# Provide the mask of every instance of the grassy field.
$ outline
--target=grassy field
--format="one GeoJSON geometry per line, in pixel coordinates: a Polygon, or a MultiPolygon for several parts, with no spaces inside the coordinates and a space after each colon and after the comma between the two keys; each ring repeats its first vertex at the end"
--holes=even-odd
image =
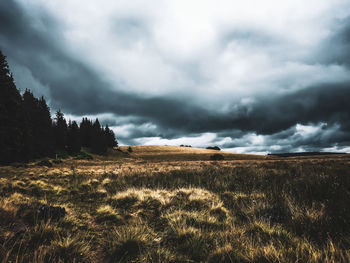
{"type": "Polygon", "coordinates": [[[281,158],[262,156],[233,154],[220,152],[224,157],[224,161],[211,161],[209,157],[218,151],[168,146],[132,146],[132,152],[128,152],[128,147],[111,150],[108,156],[94,156],[94,160],[77,160],[70,158],[54,163],[52,167],[40,166],[35,163],[0,167],[0,262],[207,262],[350,262],[350,155],[340,155],[281,158]],[[64,208],[67,215],[58,219],[42,217],[39,210],[44,204],[64,208]]]}

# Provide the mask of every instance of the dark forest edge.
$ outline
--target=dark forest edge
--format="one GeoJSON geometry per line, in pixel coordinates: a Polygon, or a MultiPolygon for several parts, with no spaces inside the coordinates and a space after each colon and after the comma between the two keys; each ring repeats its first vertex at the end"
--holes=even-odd
{"type": "Polygon", "coordinates": [[[54,119],[51,118],[50,109],[45,101],[44,97],[36,98],[30,90],[25,90],[22,96],[16,86],[5,57],[0,50],[0,123],[1,127],[0,132],[0,164],[8,164],[14,162],[27,162],[38,158],[54,156],[65,154],[76,155],[80,153],[82,147],[88,147],[92,153],[99,154],[106,154],[108,147],[113,147],[118,145],[114,132],[106,125],[105,127],[101,126],[97,118],[94,122],[84,117],[79,126],[76,121],[66,121],[63,113],[59,109],[56,113],[54,119]]]}

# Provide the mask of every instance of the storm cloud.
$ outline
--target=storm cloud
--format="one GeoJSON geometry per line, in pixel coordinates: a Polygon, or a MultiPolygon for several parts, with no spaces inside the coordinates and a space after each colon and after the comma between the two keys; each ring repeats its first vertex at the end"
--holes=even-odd
{"type": "Polygon", "coordinates": [[[79,119],[83,116],[96,117],[112,126],[120,142],[124,144],[191,144],[200,148],[215,144],[234,152],[252,152],[259,153],[293,151],[348,151],[350,146],[350,32],[350,4],[346,1],[299,1],[288,1],[284,4],[270,1],[256,7],[253,3],[237,4],[224,1],[221,7],[214,9],[212,1],[194,2],[190,4],[180,1],[166,5],[158,1],[151,3],[139,0],[135,3],[104,1],[104,5],[96,5],[94,1],[60,1],[60,9],[57,3],[36,0],[32,2],[5,0],[0,2],[0,48],[7,57],[17,85],[22,90],[29,88],[38,96],[44,95],[53,111],[60,108],[69,118],[79,119]],[[319,8],[307,9],[316,4],[319,8]]]}

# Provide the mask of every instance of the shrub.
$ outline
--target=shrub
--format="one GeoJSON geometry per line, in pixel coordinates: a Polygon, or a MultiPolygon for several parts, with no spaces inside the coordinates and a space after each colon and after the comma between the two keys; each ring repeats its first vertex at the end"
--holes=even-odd
{"type": "Polygon", "coordinates": [[[64,217],[66,215],[66,211],[65,208],[57,206],[42,205],[40,208],[38,216],[38,219],[40,220],[49,221],[47,220],[57,221],[64,217]]]}
{"type": "Polygon", "coordinates": [[[217,146],[210,146],[205,149],[207,149],[220,151],[221,149],[217,146]]]}

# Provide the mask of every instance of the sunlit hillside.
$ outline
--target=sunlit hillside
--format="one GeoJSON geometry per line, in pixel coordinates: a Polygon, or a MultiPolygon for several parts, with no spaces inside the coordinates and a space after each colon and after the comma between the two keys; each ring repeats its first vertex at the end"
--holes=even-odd
{"type": "MultiPolygon", "coordinates": [[[[244,154],[236,154],[224,151],[210,150],[205,149],[188,147],[172,146],[132,146],[132,155],[137,158],[154,161],[180,161],[203,160],[210,160],[210,157],[215,154],[219,154],[223,155],[225,160],[237,160],[254,159],[258,160],[267,158],[264,156],[244,154]]],[[[127,146],[118,147],[125,152],[129,151],[127,146]]]]}

